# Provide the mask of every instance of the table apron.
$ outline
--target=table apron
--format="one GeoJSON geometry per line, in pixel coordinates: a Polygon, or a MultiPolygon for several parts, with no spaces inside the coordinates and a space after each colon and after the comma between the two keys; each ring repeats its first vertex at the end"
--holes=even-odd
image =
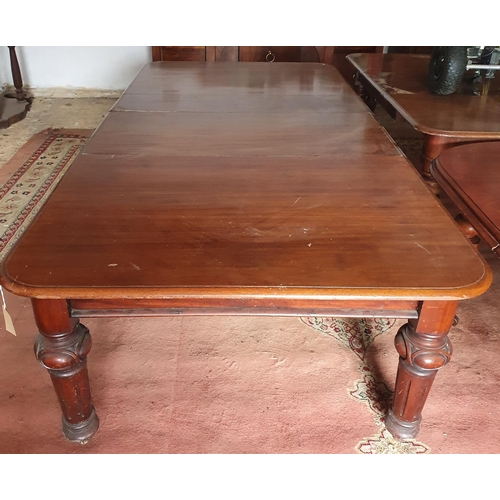
{"type": "Polygon", "coordinates": [[[307,301],[301,300],[281,299],[261,301],[257,299],[222,300],[212,299],[192,299],[188,305],[186,300],[174,299],[146,299],[140,300],[124,299],[120,300],[102,299],[76,299],[68,301],[70,316],[75,318],[137,316],[141,317],[154,316],[201,315],[273,316],[309,316],[402,318],[418,318],[418,301],[382,300],[311,300],[307,301]]]}

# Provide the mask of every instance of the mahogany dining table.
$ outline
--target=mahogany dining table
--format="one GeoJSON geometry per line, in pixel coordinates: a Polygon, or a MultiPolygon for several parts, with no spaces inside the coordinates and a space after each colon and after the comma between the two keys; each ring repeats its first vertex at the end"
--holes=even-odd
{"type": "Polygon", "coordinates": [[[1,265],[0,282],[10,292],[30,298],[39,332],[35,345],[36,359],[48,370],[61,406],[63,435],[69,440],[85,444],[98,429],[99,421],[91,399],[86,359],[91,347],[91,335],[80,319],[89,317],[195,315],[249,315],[407,318],[394,339],[399,360],[392,404],[384,424],[398,439],[414,438],[418,433],[424,405],[437,371],[448,362],[453,351],[447,335],[454,322],[458,301],[479,296],[491,283],[491,271],[360,99],[333,66],[316,63],[278,63],[158,62],[146,64],[98,127],[36,217],[1,265]]]}

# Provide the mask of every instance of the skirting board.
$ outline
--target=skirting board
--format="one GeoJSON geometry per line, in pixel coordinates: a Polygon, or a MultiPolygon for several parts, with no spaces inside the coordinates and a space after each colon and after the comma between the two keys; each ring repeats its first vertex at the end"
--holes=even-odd
{"type": "MultiPolygon", "coordinates": [[[[110,89],[88,88],[54,87],[40,88],[36,87],[24,86],[24,90],[31,96],[35,98],[89,98],[96,97],[119,98],[125,89],[110,89]]],[[[9,92],[11,86],[7,86],[9,92]]],[[[14,89],[12,86],[12,92],[14,89]]]]}

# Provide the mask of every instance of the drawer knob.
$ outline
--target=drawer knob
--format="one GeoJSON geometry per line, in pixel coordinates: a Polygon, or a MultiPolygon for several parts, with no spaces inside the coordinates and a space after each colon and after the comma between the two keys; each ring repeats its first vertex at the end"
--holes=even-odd
{"type": "Polygon", "coordinates": [[[275,55],[270,51],[269,50],[266,56],[266,61],[269,62],[273,62],[275,59],[275,55]]]}

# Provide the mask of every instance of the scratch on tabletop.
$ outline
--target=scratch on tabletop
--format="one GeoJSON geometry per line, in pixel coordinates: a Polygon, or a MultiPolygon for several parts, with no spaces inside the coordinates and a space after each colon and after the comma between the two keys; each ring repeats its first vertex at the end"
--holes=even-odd
{"type": "Polygon", "coordinates": [[[424,250],[430,255],[431,255],[431,252],[423,246],[416,242],[415,243],[415,244],[424,250]]]}
{"type": "Polygon", "coordinates": [[[206,242],[207,241],[203,241],[198,249],[195,253],[194,255],[196,255],[201,251],[203,247],[206,242]]]}

